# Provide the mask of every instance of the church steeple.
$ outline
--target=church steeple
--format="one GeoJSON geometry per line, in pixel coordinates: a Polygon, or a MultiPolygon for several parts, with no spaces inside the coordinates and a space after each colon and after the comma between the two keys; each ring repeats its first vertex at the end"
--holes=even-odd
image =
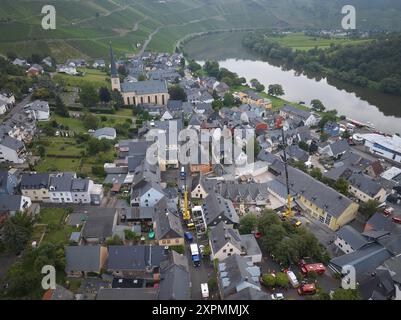
{"type": "Polygon", "coordinates": [[[110,53],[111,69],[110,67],[111,73],[111,77],[113,78],[118,77],[118,74],[115,61],[114,58],[113,50],[111,45],[111,41],[110,43],[110,53]]]}
{"type": "Polygon", "coordinates": [[[117,71],[116,64],[114,58],[113,50],[110,41],[110,55],[111,65],[110,69],[111,77],[111,83],[112,91],[117,90],[117,91],[121,91],[120,79],[117,71]]]}

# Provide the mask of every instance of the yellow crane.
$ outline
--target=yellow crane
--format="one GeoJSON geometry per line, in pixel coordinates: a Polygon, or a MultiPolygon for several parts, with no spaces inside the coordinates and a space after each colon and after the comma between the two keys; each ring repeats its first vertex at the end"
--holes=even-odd
{"type": "Polygon", "coordinates": [[[188,204],[188,192],[185,186],[184,197],[184,203],[183,214],[183,218],[185,221],[189,221],[191,219],[190,212],[188,204]]]}
{"type": "MultiPolygon", "coordinates": [[[[284,127],[283,120],[280,116],[280,118],[278,118],[276,123],[275,126],[277,129],[281,129],[282,132],[283,150],[285,173],[286,184],[287,192],[287,208],[286,212],[283,213],[283,217],[289,219],[294,216],[294,214],[291,207],[291,196],[289,184],[288,165],[288,161],[286,151],[286,145],[287,147],[284,131],[284,127]]],[[[297,221],[296,225],[299,225],[300,223],[301,222],[297,221]]]]}

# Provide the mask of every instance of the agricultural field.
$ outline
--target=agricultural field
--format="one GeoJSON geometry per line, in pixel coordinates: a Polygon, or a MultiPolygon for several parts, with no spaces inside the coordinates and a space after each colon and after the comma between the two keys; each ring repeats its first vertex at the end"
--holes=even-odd
{"type": "Polygon", "coordinates": [[[312,49],[316,47],[322,49],[329,48],[331,44],[340,45],[355,45],[365,43],[371,40],[366,39],[360,40],[359,39],[355,40],[347,39],[328,39],[312,37],[304,35],[304,33],[299,32],[297,33],[292,33],[280,38],[273,38],[270,40],[276,41],[282,46],[294,49],[295,50],[308,50],[312,49]]]}
{"type": "MultiPolygon", "coordinates": [[[[325,1],[315,0],[282,0],[273,3],[267,0],[204,0],[169,0],[165,1],[151,0],[90,0],[74,1],[73,5],[68,1],[43,0],[29,1],[2,0],[2,7],[0,13],[0,53],[13,51],[20,55],[38,53],[55,57],[59,63],[68,58],[80,57],[89,59],[107,57],[109,43],[112,42],[117,55],[138,52],[149,39],[149,50],[173,51],[177,41],[187,35],[200,32],[220,30],[271,28],[271,27],[301,29],[312,27],[329,28],[338,28],[338,22],[342,20],[338,8],[342,0],[325,1]],[[57,30],[42,30],[41,25],[41,8],[46,4],[55,5],[57,12],[57,30]]],[[[358,14],[361,28],[368,24],[370,29],[383,29],[394,30],[401,29],[401,10],[387,8],[377,2],[372,4],[360,4],[358,14]],[[377,15],[377,9],[381,10],[380,18],[377,15]]],[[[302,39],[293,38],[290,45],[304,50],[314,43],[302,43],[302,39]]]]}

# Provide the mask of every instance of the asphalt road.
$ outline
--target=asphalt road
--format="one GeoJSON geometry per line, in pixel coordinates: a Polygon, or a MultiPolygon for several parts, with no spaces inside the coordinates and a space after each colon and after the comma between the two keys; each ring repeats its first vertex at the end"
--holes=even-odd
{"type": "Polygon", "coordinates": [[[14,106],[5,116],[4,120],[11,118],[14,115],[21,112],[23,109],[23,107],[31,101],[31,98],[32,94],[29,94],[21,101],[14,106]]]}

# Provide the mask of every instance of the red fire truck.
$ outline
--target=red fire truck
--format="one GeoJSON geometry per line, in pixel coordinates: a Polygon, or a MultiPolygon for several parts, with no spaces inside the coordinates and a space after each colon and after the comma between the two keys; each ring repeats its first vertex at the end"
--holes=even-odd
{"type": "Polygon", "coordinates": [[[299,266],[303,275],[309,275],[307,274],[311,272],[315,272],[319,275],[323,274],[324,273],[326,269],[324,265],[322,263],[306,264],[305,260],[303,259],[301,259],[299,263],[299,266]]]}
{"type": "Polygon", "coordinates": [[[310,284],[303,283],[297,290],[299,295],[312,295],[316,293],[316,287],[314,283],[310,283],[310,284]]]}

